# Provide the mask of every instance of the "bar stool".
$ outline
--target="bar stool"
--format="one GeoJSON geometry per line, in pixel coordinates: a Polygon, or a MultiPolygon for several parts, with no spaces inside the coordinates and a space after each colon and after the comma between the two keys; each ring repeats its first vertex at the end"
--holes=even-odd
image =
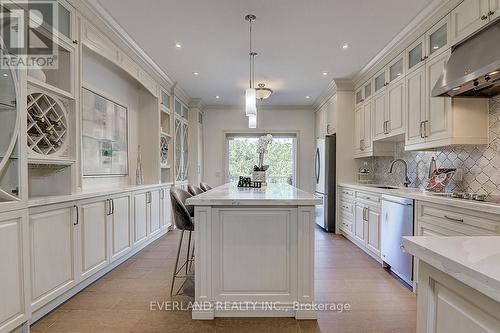
{"type": "Polygon", "coordinates": [[[194,260],[194,246],[190,257],[192,231],[194,231],[194,225],[192,217],[194,216],[194,207],[190,205],[185,204],[186,199],[192,196],[192,195],[185,191],[174,186],[170,187],[170,194],[174,219],[174,224],[177,229],[181,230],[181,234],[178,246],[176,261],[173,274],[170,295],[171,297],[173,294],[173,290],[176,279],[184,279],[184,281],[176,293],[176,296],[184,285],[188,278],[192,277],[191,271],[192,263],[194,260]],[[186,259],[179,268],[179,263],[180,255],[185,231],[189,231],[186,259]],[[181,272],[185,267],[185,274],[181,274],[181,272]]]}
{"type": "Polygon", "coordinates": [[[200,188],[205,192],[206,192],[212,189],[212,188],[209,184],[202,182],[200,184],[200,188]]]}
{"type": "Polygon", "coordinates": [[[200,188],[196,186],[192,185],[188,185],[187,188],[188,188],[188,192],[193,196],[195,196],[203,193],[206,191],[204,191],[200,188]]]}

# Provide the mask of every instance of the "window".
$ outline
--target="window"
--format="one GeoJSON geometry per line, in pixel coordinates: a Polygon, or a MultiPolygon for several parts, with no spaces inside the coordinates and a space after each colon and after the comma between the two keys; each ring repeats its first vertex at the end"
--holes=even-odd
{"type": "MultiPolygon", "coordinates": [[[[283,183],[292,185],[296,185],[296,136],[293,134],[283,135],[285,134],[275,134],[271,133],[273,136],[273,140],[265,156],[264,164],[269,165],[267,172],[267,183],[283,183]]],[[[227,181],[234,182],[238,180],[239,176],[244,176],[251,177],[254,165],[257,164],[257,144],[260,136],[265,134],[231,134],[226,136],[227,146],[226,162],[227,170],[227,181]]]]}

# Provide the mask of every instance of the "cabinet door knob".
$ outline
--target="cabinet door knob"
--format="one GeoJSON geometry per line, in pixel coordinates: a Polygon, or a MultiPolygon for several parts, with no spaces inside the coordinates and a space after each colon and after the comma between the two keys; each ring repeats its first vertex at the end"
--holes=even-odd
{"type": "Polygon", "coordinates": [[[488,15],[483,14],[481,17],[481,20],[485,20],[488,19],[489,12],[488,15]]]}

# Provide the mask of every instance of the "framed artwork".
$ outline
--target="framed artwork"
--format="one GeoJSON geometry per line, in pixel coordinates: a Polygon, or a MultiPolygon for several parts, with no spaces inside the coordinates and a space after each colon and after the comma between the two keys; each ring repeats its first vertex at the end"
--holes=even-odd
{"type": "Polygon", "coordinates": [[[82,88],[82,146],[83,176],[91,177],[106,176],[128,176],[128,121],[127,108],[86,88],[82,88]]]}

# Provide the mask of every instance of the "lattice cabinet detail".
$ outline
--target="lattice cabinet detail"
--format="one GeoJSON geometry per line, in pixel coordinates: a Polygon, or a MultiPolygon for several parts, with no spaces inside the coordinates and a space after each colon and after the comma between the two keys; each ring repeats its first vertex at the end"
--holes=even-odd
{"type": "Polygon", "coordinates": [[[165,168],[169,167],[169,138],[163,135],[160,138],[160,157],[161,167],[165,168]]]}
{"type": "Polygon", "coordinates": [[[44,156],[54,156],[67,157],[67,150],[69,134],[67,103],[57,98],[42,92],[34,92],[27,95],[27,136],[28,146],[32,153],[44,156]]]}

